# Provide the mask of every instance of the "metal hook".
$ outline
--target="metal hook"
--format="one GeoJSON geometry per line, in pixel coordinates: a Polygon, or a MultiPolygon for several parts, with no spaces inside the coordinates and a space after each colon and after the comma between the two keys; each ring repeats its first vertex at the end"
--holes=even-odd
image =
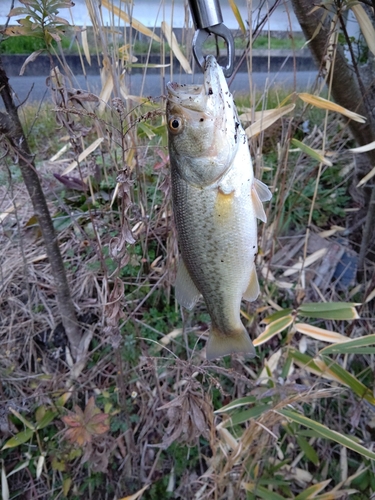
{"type": "Polygon", "coordinates": [[[227,50],[228,62],[223,71],[225,76],[229,78],[232,74],[234,65],[234,42],[232,34],[228,28],[224,25],[219,0],[189,0],[190,9],[196,30],[193,40],[193,54],[199,66],[204,70],[204,62],[203,47],[204,43],[210,34],[214,34],[219,36],[224,39],[227,45],[227,50]]]}
{"type": "Polygon", "coordinates": [[[223,70],[224,75],[228,78],[232,75],[234,67],[234,42],[232,34],[228,28],[223,23],[203,29],[198,29],[195,33],[193,40],[193,53],[196,60],[201,69],[204,70],[205,59],[203,52],[203,46],[208,37],[213,33],[224,39],[227,45],[227,63],[223,70]]]}

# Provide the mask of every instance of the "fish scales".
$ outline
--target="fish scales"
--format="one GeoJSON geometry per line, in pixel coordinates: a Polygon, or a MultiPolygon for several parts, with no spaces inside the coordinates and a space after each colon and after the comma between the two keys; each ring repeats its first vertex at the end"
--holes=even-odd
{"type": "Polygon", "coordinates": [[[203,87],[182,86],[172,83],[168,84],[167,118],[168,122],[172,185],[173,210],[180,248],[181,258],[176,283],[176,296],[181,305],[191,309],[202,294],[212,321],[210,334],[206,349],[206,357],[210,359],[234,352],[245,352],[250,355],[255,355],[255,351],[240,317],[241,299],[255,300],[259,292],[254,261],[257,250],[257,218],[265,219],[262,203],[272,195],[266,186],[254,179],[246,135],[240,124],[234,103],[221,69],[213,56],[207,56],[203,87]]]}

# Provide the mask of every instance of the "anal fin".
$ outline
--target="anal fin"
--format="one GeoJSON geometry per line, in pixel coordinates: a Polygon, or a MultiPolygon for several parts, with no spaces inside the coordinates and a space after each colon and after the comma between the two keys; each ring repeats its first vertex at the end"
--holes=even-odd
{"type": "Polygon", "coordinates": [[[250,280],[247,288],[243,295],[243,299],[250,302],[256,300],[260,292],[260,289],[256,271],[255,265],[253,265],[250,276],[250,280]]]}
{"type": "Polygon", "coordinates": [[[180,258],[177,274],[175,285],[175,294],[177,302],[182,306],[191,311],[199,299],[201,295],[193,282],[191,277],[184,263],[182,258],[180,258]]]}
{"type": "Polygon", "coordinates": [[[260,200],[261,201],[263,202],[268,201],[272,198],[272,194],[268,186],[261,181],[257,179],[254,179],[254,184],[255,190],[256,190],[260,200]]]}
{"type": "Polygon", "coordinates": [[[253,204],[256,217],[266,223],[267,219],[263,206],[263,201],[268,201],[272,196],[272,194],[266,185],[259,180],[255,179],[251,191],[251,197],[253,204]]]}

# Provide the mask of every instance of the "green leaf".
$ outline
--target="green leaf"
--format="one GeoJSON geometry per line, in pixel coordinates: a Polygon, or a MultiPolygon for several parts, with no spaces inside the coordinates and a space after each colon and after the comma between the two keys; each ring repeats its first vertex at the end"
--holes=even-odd
{"type": "Polygon", "coordinates": [[[372,393],[372,391],[368,388],[354,376],[337,363],[333,361],[329,358],[325,356],[321,356],[328,369],[335,374],[338,379],[345,385],[349,387],[352,391],[362,399],[365,399],[373,405],[375,406],[375,398],[372,393]]]}
{"type": "Polygon", "coordinates": [[[262,320],[262,323],[269,324],[279,319],[289,315],[292,313],[293,309],[292,308],[288,308],[278,311],[277,311],[269,316],[262,320]]]}
{"type": "Polygon", "coordinates": [[[263,413],[271,408],[271,406],[267,404],[261,404],[263,405],[258,405],[252,408],[235,414],[225,423],[225,427],[233,426],[241,424],[253,418],[257,418],[263,413]]]}
{"type": "Polygon", "coordinates": [[[319,354],[371,354],[375,353],[375,335],[368,335],[358,338],[349,340],[345,342],[329,346],[321,350],[319,354]]]}
{"type": "Polygon", "coordinates": [[[313,485],[309,487],[301,493],[296,497],[295,496],[295,500],[307,500],[316,498],[316,495],[324,489],[331,481],[331,479],[329,479],[313,485]]]}
{"type": "Polygon", "coordinates": [[[47,410],[44,415],[38,423],[37,425],[37,429],[43,429],[53,421],[57,414],[57,412],[51,410],[47,410]]]}
{"type": "Polygon", "coordinates": [[[292,410],[282,409],[277,412],[291,420],[304,426],[314,430],[322,437],[333,441],[354,451],[371,460],[375,460],[375,453],[369,450],[357,442],[352,438],[336,431],[332,430],[321,424],[292,410]]]}
{"type": "Polygon", "coordinates": [[[258,346],[268,341],[277,334],[281,332],[285,329],[294,321],[294,317],[290,314],[285,317],[283,317],[267,325],[263,332],[254,340],[254,345],[258,346]]]}
{"type": "Polygon", "coordinates": [[[245,405],[252,404],[256,401],[256,397],[254,396],[250,396],[246,397],[237,399],[217,410],[213,413],[218,414],[223,413],[234,409],[245,405]]]}
{"type": "Polygon", "coordinates": [[[317,318],[337,320],[346,320],[359,319],[358,313],[354,307],[360,304],[352,303],[348,303],[342,302],[338,303],[332,302],[327,303],[310,303],[302,304],[298,309],[298,314],[309,317],[313,318],[317,318]]]}
{"type": "Polygon", "coordinates": [[[293,138],[291,141],[291,144],[299,149],[307,155],[309,156],[320,163],[321,162],[328,166],[332,167],[332,163],[329,160],[324,157],[322,153],[293,138]]]}
{"type": "Polygon", "coordinates": [[[239,10],[237,5],[234,0],[228,0],[233,13],[236,19],[243,34],[246,34],[246,29],[239,10]]]}
{"type": "Polygon", "coordinates": [[[16,447],[29,441],[35,432],[31,429],[24,429],[26,430],[20,432],[8,440],[2,448],[2,450],[3,450],[16,447]]]}
{"type": "Polygon", "coordinates": [[[311,461],[314,465],[318,465],[319,463],[319,459],[318,455],[314,449],[308,442],[305,438],[299,435],[296,435],[296,438],[299,445],[301,449],[304,453],[307,459],[311,461]]]}
{"type": "Polygon", "coordinates": [[[270,491],[269,489],[254,483],[242,483],[243,488],[247,491],[254,493],[257,497],[259,497],[264,500],[288,500],[283,497],[277,493],[270,491]]]}

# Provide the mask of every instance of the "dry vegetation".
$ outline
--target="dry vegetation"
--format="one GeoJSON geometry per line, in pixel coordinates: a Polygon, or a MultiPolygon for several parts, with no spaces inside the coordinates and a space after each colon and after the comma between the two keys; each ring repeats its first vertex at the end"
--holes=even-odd
{"type": "Polygon", "coordinates": [[[367,261],[362,283],[356,282],[355,265],[360,243],[357,214],[362,204],[353,194],[354,159],[348,148],[356,146],[348,133],[346,116],[315,109],[296,96],[277,89],[237,101],[246,126],[257,121],[254,111],[283,107],[275,124],[251,137],[251,145],[257,177],[270,184],[275,195],[267,208],[268,224],[260,227],[260,250],[257,263],[263,292],[255,303],[243,304],[243,317],[260,356],[251,362],[239,355],[208,363],[203,353],[210,320],[201,302],[191,314],[180,310],[175,302],[173,288],[178,251],[172,216],[163,99],[153,100],[128,95],[121,69],[128,68],[126,59],[118,68],[107,66],[119,41],[110,46],[98,17],[94,17],[103,53],[103,90],[100,96],[77,90],[67,73],[53,71],[49,82],[53,105],[23,105],[20,113],[52,215],[83,337],[82,356],[76,363],[71,358],[57,308],[54,283],[36,219],[17,167],[17,157],[1,142],[0,201],[0,449],[2,499],[102,499],[139,498],[307,500],[339,498],[369,499],[375,490],[373,362],[375,340],[373,334],[373,262],[367,261]]]}

